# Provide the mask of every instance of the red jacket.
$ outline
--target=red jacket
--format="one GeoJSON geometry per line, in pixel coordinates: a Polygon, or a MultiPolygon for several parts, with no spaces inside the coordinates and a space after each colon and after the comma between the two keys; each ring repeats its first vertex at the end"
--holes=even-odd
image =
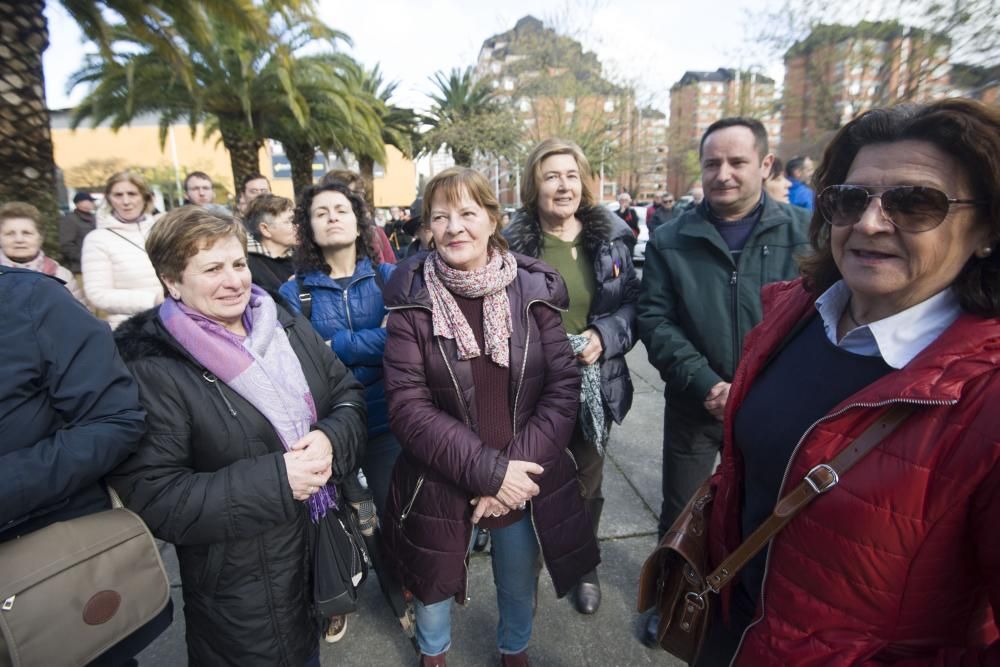
{"type": "MultiPolygon", "coordinates": [[[[906,402],[922,405],[891,435],[847,473],[837,486],[813,502],[776,537],[770,550],[760,603],[733,665],[765,667],[857,665],[1000,665],[1000,644],[994,614],[1000,606],[1000,321],[965,314],[904,368],[887,375],[845,400],[808,431],[789,461],[782,493],[789,491],[813,466],[829,460],[870,425],[889,403],[906,402]]],[[[743,466],[733,442],[733,416],[769,357],[796,323],[815,312],[814,300],[798,280],[764,287],[764,321],[747,336],[728,402],[722,462],[714,478],[716,497],[710,528],[711,561],[717,563],[740,543],[740,494],[743,466]]]]}

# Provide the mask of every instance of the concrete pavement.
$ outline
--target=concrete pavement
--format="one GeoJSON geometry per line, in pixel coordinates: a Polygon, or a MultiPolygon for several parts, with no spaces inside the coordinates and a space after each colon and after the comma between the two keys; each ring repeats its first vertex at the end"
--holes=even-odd
{"type": "MultiPolygon", "coordinates": [[[[599,569],[603,594],[602,607],[593,617],[576,614],[568,599],[557,600],[547,574],[542,574],[534,630],[529,653],[532,663],[541,667],[656,665],[678,667],[682,664],[661,651],[645,648],[637,639],[641,619],[634,611],[639,572],[644,559],[655,548],[657,516],[661,499],[660,476],[663,404],[661,379],[648,362],[641,342],[627,358],[635,387],[633,408],[622,426],[613,428],[605,469],[604,492],[606,499],[600,534],[603,563],[599,569]]],[[[374,576],[363,587],[359,612],[349,617],[346,636],[335,645],[322,644],[321,661],[324,667],[385,667],[415,665],[415,653],[382,598],[374,576]]],[[[449,666],[483,666],[500,664],[495,646],[496,604],[488,554],[475,554],[470,565],[471,602],[453,611],[453,645],[448,657],[449,666]]],[[[170,548],[168,565],[174,584],[175,620],[170,629],[138,657],[142,667],[172,667],[186,664],[183,616],[176,562],[170,548]]]]}

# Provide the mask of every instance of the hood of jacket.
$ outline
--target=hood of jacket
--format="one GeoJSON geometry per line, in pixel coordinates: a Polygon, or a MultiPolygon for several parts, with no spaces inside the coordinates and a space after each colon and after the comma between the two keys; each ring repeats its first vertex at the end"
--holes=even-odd
{"type": "MultiPolygon", "coordinates": [[[[534,258],[513,252],[518,268],[519,280],[511,284],[520,286],[522,303],[528,303],[532,301],[543,301],[561,310],[567,309],[569,304],[568,293],[564,282],[558,272],[547,264],[534,258]]],[[[428,254],[420,254],[409,258],[398,264],[385,288],[383,296],[386,307],[390,309],[412,306],[431,308],[431,299],[424,280],[423,271],[424,261],[428,258],[428,254]]]]}
{"type": "MultiPolygon", "coordinates": [[[[582,225],[583,245],[585,251],[591,259],[596,256],[601,245],[620,238],[629,245],[634,244],[635,236],[626,223],[611,211],[602,206],[597,205],[586,208],[580,208],[575,215],[582,225]]],[[[537,212],[532,212],[522,208],[516,214],[510,225],[503,231],[512,251],[537,258],[541,256],[544,244],[544,238],[537,212]]]]}

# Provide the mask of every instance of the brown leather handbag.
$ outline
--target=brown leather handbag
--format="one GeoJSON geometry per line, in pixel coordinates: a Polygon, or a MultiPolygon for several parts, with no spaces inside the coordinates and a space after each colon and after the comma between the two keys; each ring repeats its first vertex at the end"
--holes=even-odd
{"type": "Polygon", "coordinates": [[[112,492],[113,509],[54,524],[0,545],[0,667],[33,667],[43,665],[78,666],[87,664],[151,620],[165,608],[170,599],[169,581],[153,537],[140,517],[123,507],[112,492]]]}
{"type": "Polygon", "coordinates": [[[814,499],[833,488],[845,473],[897,427],[914,409],[914,405],[898,404],[885,411],[882,416],[829,462],[815,466],[793,490],[779,500],[772,514],[714,570],[708,574],[708,527],[713,497],[710,481],[703,483],[645,563],[641,572],[637,607],[640,613],[655,607],[660,616],[656,640],[664,650],[690,664],[697,660],[707,630],[710,617],[710,593],[717,593],[803,509],[814,499]]]}

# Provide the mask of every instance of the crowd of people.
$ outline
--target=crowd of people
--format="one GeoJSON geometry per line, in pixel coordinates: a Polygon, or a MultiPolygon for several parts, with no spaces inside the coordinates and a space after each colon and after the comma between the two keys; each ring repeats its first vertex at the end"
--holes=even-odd
{"type": "MultiPolygon", "coordinates": [[[[497,603],[496,648],[501,665],[527,666],[541,569],[579,614],[598,614],[602,601],[598,531],[605,503],[602,485],[613,425],[626,420],[634,397],[627,356],[639,340],[665,382],[660,537],[669,532],[706,479],[713,498],[707,533],[713,567],[738,550],[798,481],[812,482],[891,406],[910,406],[906,419],[842,477],[822,477],[822,496],[800,513],[718,593],[695,666],[1000,664],[1000,423],[993,408],[1000,399],[1000,111],[969,99],[865,111],[838,131],[815,166],[808,157],[777,160],[759,120],[724,118],[705,129],[698,150],[702,178],[682,200],[661,192],[642,222],[625,192],[612,209],[594,198],[592,170],[582,149],[571,141],[547,138],[530,151],[523,166],[519,210],[507,217],[486,177],[472,168],[450,167],[429,180],[407,211],[395,206],[379,225],[357,174],[335,170],[291,200],[274,194],[261,173],[243,179],[235,213],[215,204],[212,178],[195,171],[183,182],[189,203],[160,214],[143,179],[131,171],[110,177],[100,203],[80,192],[58,227],[62,265],[42,252],[42,214],[25,201],[0,205],[0,423],[0,545],[51,524],[108,508],[108,485],[178,554],[189,665],[319,665],[321,638],[333,644],[347,633],[348,614],[319,615],[314,597],[316,527],[338,507],[354,512],[385,599],[425,665],[446,665],[454,604],[467,601],[472,551],[489,547],[497,603]],[[631,260],[641,221],[650,231],[641,278],[631,260]]],[[[170,623],[170,607],[92,665],[126,665],[170,623]]],[[[643,641],[655,646],[665,626],[654,612],[644,619],[643,641]]]]}

